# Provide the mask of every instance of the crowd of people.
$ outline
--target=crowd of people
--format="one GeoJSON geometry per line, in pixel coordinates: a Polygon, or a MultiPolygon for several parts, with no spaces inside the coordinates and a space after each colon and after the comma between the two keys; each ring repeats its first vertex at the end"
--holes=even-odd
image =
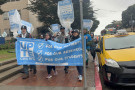
{"type": "MultiPolygon", "coordinates": [[[[40,38],[45,40],[45,41],[50,40],[57,41],[55,42],[62,43],[68,43],[73,41],[79,38],[80,38],[80,31],[77,29],[72,30],[71,34],[70,32],[68,36],[65,35],[65,29],[66,28],[62,27],[60,29],[60,34],[56,33],[53,34],[53,35],[50,33],[49,32],[44,35],[40,35],[42,36],[40,38]]],[[[96,53],[95,52],[97,41],[98,40],[94,39],[94,33],[89,34],[87,29],[85,27],[83,30],[84,35],[86,38],[86,46],[87,52],[91,52],[91,54],[93,57],[93,62],[95,61],[95,57],[96,53]]],[[[37,65],[23,65],[23,70],[22,72],[24,73],[22,77],[22,79],[26,79],[29,78],[29,66],[30,68],[30,72],[34,71],[33,72],[33,74],[36,74],[37,73],[36,66],[37,65]]],[[[32,38],[32,35],[31,37],[30,33],[27,32],[27,27],[23,25],[21,28],[21,34],[17,37],[24,38],[32,38]]],[[[51,72],[53,71],[55,76],[56,75],[59,73],[56,71],[56,67],[54,66],[46,66],[48,75],[46,78],[48,79],[52,77],[52,76],[51,72]]],[[[83,77],[83,66],[76,66],[78,73],[78,80],[81,81],[82,81],[83,77]]],[[[88,53],[86,53],[86,68],[88,68],[88,61],[89,61],[88,57],[88,53]]],[[[64,68],[65,74],[69,74],[68,73],[69,66],[65,66],[64,68]]]]}

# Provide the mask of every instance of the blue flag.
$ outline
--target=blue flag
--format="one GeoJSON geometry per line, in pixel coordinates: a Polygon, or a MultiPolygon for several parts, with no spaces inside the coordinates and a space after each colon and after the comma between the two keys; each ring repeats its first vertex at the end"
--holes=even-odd
{"type": "MultiPolygon", "coordinates": [[[[47,41],[39,39],[22,38],[17,38],[16,47],[16,54],[18,65],[47,65],[64,66],[83,66],[83,62],[82,49],[82,45],[81,38],[78,39],[72,42],[64,44],[59,43],[52,41],[47,41]]],[[[86,44],[85,45],[86,47],[86,44]]]]}

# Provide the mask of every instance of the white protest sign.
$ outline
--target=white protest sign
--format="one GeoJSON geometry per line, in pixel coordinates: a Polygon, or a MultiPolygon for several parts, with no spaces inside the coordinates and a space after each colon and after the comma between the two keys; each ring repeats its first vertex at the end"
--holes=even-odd
{"type": "Polygon", "coordinates": [[[59,32],[60,30],[60,25],[58,24],[52,24],[51,27],[52,31],[55,33],[59,32]]]}
{"type": "MultiPolygon", "coordinates": [[[[26,21],[22,20],[21,21],[21,25],[25,25],[27,28],[28,33],[32,33],[34,30],[34,28],[32,24],[26,21]]],[[[19,29],[18,34],[21,34],[21,29],[19,29]]]]}
{"type": "Polygon", "coordinates": [[[93,24],[93,21],[89,19],[83,19],[83,28],[88,28],[86,29],[90,30],[93,24]]]}
{"type": "Polygon", "coordinates": [[[12,31],[15,38],[18,34],[17,33],[17,31],[20,29],[21,25],[21,20],[19,12],[15,9],[9,11],[9,17],[10,27],[11,33],[12,31]]]}
{"type": "Polygon", "coordinates": [[[64,1],[59,1],[58,4],[58,15],[61,25],[66,28],[66,33],[68,28],[69,30],[71,27],[71,25],[74,21],[74,14],[73,5],[71,0],[62,0],[64,1]]]}

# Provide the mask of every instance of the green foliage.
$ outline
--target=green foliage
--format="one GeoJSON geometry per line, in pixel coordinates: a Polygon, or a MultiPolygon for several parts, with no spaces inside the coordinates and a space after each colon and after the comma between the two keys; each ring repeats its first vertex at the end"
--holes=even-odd
{"type": "Polygon", "coordinates": [[[15,49],[15,41],[14,43],[11,39],[11,41],[6,41],[5,44],[0,45],[0,50],[13,49],[15,49]]]}
{"type": "MultiPolygon", "coordinates": [[[[95,11],[94,13],[92,5],[91,3],[93,3],[89,1],[91,0],[83,0],[83,18],[86,19],[90,19],[94,21],[93,25],[91,29],[91,32],[94,32],[98,26],[99,25],[99,21],[95,19],[97,18],[94,18],[94,15],[95,11]]],[[[80,13],[79,0],[72,0],[74,7],[75,19],[73,24],[72,25],[73,28],[77,28],[80,29],[80,25],[81,27],[80,22],[80,13]]]]}
{"type": "Polygon", "coordinates": [[[120,21],[116,21],[114,19],[112,23],[107,25],[105,28],[111,28],[122,29],[123,27],[122,26],[122,22],[120,21]]]}
{"type": "Polygon", "coordinates": [[[100,23],[98,20],[94,19],[93,20],[94,22],[92,28],[91,27],[91,32],[94,32],[100,23]]]}
{"type": "MultiPolygon", "coordinates": [[[[60,24],[57,14],[57,5],[58,1],[62,1],[60,0],[36,0],[32,1],[34,0],[30,0],[31,4],[29,5],[27,9],[36,14],[38,14],[38,18],[41,23],[42,21],[44,25],[38,28],[38,33],[43,33],[48,32],[48,28],[51,24],[55,24],[56,23],[60,24]]],[[[90,19],[94,21],[94,24],[91,30],[94,31],[95,31],[95,30],[98,26],[99,25],[99,21],[94,18],[94,14],[93,7],[91,7],[90,0],[83,0],[83,9],[84,19],[90,19]]],[[[73,25],[72,23],[72,28],[80,29],[80,9],[79,0],[72,0],[74,8],[75,19],[73,25]]]]}
{"type": "Polygon", "coordinates": [[[127,28],[130,27],[129,21],[130,23],[131,19],[134,20],[135,20],[135,4],[133,5],[128,7],[127,10],[123,11],[122,14],[122,23],[123,27],[127,28]]]}
{"type": "Polygon", "coordinates": [[[15,52],[15,49],[6,49],[4,50],[0,50],[0,62],[3,61],[15,58],[16,56],[14,52],[15,52]],[[13,52],[14,53],[9,53],[9,52],[13,52]]]}
{"type": "Polygon", "coordinates": [[[60,0],[35,0],[37,1],[30,0],[31,3],[27,9],[36,14],[38,14],[38,18],[41,23],[42,21],[44,25],[43,26],[38,28],[38,32],[43,33],[47,32],[48,31],[48,27],[52,24],[57,23],[59,23],[59,20],[57,14],[57,2],[60,0]]]}

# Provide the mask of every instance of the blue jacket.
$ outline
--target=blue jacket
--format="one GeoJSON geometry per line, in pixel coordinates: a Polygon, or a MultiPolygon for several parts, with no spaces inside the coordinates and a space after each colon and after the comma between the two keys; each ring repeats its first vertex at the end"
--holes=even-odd
{"type": "MultiPolygon", "coordinates": [[[[88,34],[83,35],[88,37],[88,39],[86,39],[86,44],[88,43],[88,42],[92,40],[91,36],[88,34]]],[[[85,45],[87,46],[86,47],[86,49],[90,50],[90,46],[85,45]]]]}

